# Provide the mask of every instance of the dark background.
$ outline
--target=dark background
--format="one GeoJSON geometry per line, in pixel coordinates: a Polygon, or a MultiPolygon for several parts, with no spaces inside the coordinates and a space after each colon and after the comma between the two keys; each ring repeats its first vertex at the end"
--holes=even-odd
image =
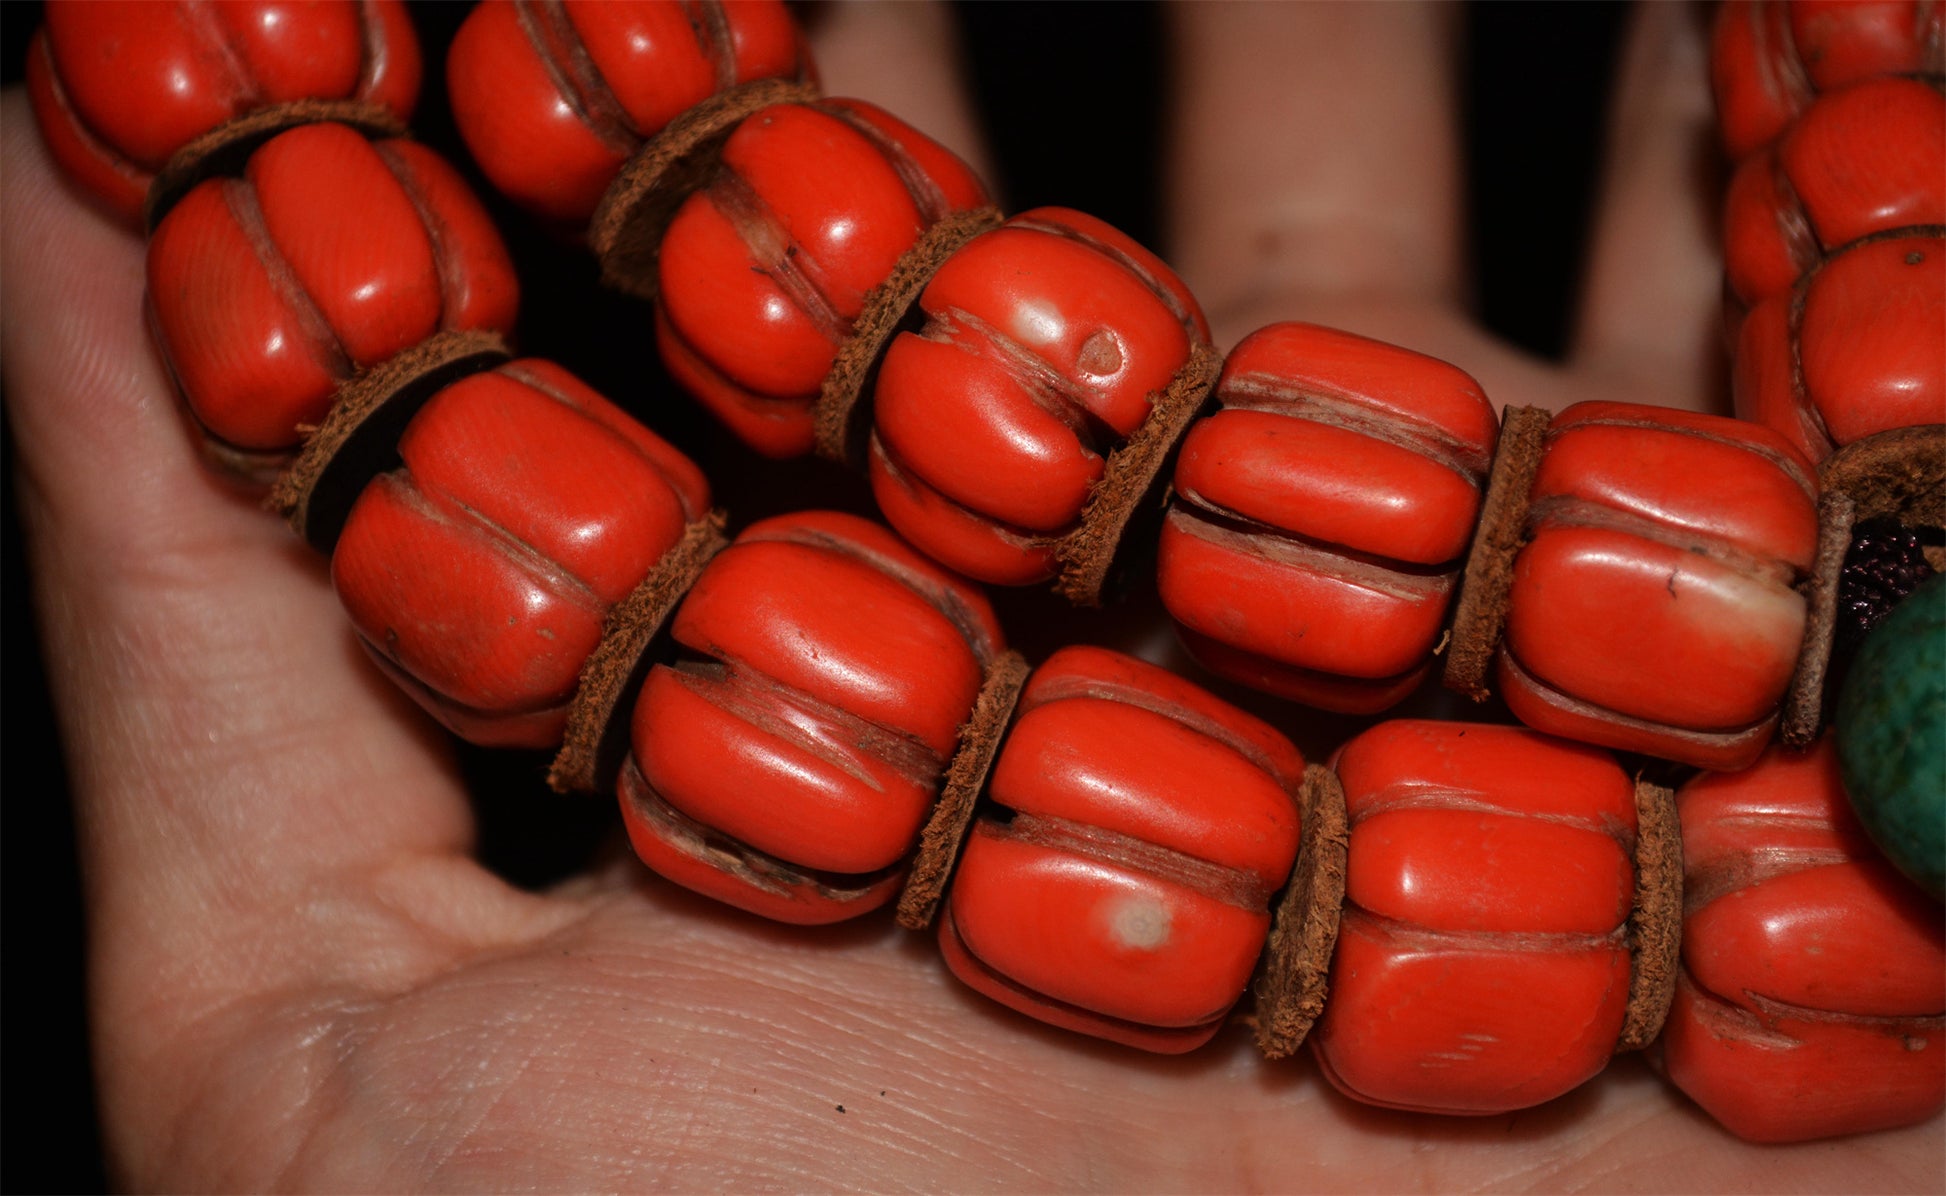
{"type": "MultiPolygon", "coordinates": [[[[92,1191],[106,1187],[95,1126],[85,1033],[83,942],[71,809],[46,692],[13,498],[11,434],[7,435],[0,550],[4,557],[3,743],[0,747],[0,885],[0,1191],[92,1191]]],[[[1470,231],[1479,313],[1490,328],[1538,353],[1558,356],[1568,327],[1603,125],[1603,107],[1626,14],[1619,3],[1471,3],[1466,6],[1465,130],[1468,138],[1470,231]]],[[[1158,246],[1156,130],[1168,96],[1160,12],[1143,4],[959,4],[961,20],[1009,211],[1053,202],[1094,212],[1146,244],[1158,246]],[[1080,129],[1092,146],[1085,158],[1068,152],[1080,129]]],[[[702,461],[728,507],[744,517],[782,504],[796,486],[816,486],[824,504],[860,505],[863,488],[811,463],[777,470],[754,491],[740,494],[718,479],[751,474],[749,457],[714,430],[658,378],[641,378],[646,326],[640,305],[599,292],[588,259],[537,234],[519,213],[499,204],[493,210],[510,237],[525,288],[520,338],[524,351],[561,360],[613,398],[651,397],[647,421],[702,461]]],[[[483,752],[466,757],[480,790],[483,854],[518,883],[541,884],[572,869],[614,820],[606,805],[587,802],[565,817],[561,803],[534,801],[538,769],[483,752]]],[[[417,134],[469,170],[445,109],[440,52],[466,7],[431,4],[414,10],[427,53],[427,80],[415,126],[417,134]]],[[[16,83],[39,5],[0,4],[0,55],[6,82],[16,83]]],[[[1015,636],[1043,610],[1035,598],[1003,601],[1002,615],[1015,636]]]]}

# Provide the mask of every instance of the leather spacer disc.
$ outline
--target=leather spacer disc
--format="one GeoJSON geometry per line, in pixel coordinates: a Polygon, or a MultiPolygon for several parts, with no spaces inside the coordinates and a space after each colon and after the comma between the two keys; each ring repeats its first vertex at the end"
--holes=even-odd
{"type": "Polygon", "coordinates": [[[1006,650],[989,665],[969,720],[960,733],[960,745],[946,772],[937,803],[923,831],[897,906],[897,922],[909,930],[925,930],[932,924],[951,877],[962,844],[1030,670],[1023,656],[1006,650]]]}
{"type": "Polygon", "coordinates": [[[1116,582],[1130,576],[1136,561],[1155,548],[1178,450],[1189,428],[1214,403],[1214,387],[1221,370],[1222,356],[1206,343],[1199,343],[1165,389],[1155,396],[1150,413],[1134,434],[1108,457],[1102,478],[1093,489],[1076,528],[1056,547],[1061,566],[1054,589],[1077,607],[1100,608],[1116,582]]]}
{"type": "Polygon", "coordinates": [[[814,85],[793,80],[764,79],[730,88],[685,111],[644,144],[626,163],[603,196],[592,217],[588,239],[601,264],[603,281],[610,287],[643,299],[655,299],[658,287],[657,264],[660,241],[681,203],[693,192],[706,184],[715,170],[725,141],[744,118],[772,104],[814,101],[820,93],[814,85]]]}
{"type": "Polygon", "coordinates": [[[549,769],[548,784],[558,792],[611,792],[628,756],[628,739],[635,698],[651,667],[668,653],[670,619],[709,561],[729,543],[724,533],[725,515],[715,511],[685,527],[683,534],[635,589],[607,613],[600,641],[583,666],[576,692],[570,703],[562,748],[549,769]]]}
{"type": "Polygon", "coordinates": [[[1635,855],[1636,886],[1628,933],[1631,956],[1630,989],[1616,1052],[1641,1050],[1657,1038],[1670,1009],[1680,971],[1680,951],[1683,915],[1683,865],[1679,822],[1672,790],[1638,778],[1634,789],[1638,821],[1635,855]]]}
{"type": "Polygon", "coordinates": [[[1255,988],[1256,1043],[1267,1058],[1280,1059],[1295,1053],[1324,1009],[1329,971],[1340,927],[1345,892],[1349,841],[1348,815],[1341,785],[1332,770],[1316,764],[1306,767],[1300,792],[1301,842],[1294,873],[1276,912],[1255,988]]]}
{"type": "Polygon", "coordinates": [[[885,281],[868,294],[852,332],[838,350],[814,408],[814,441],[817,454],[856,470],[864,468],[872,404],[864,399],[872,390],[884,351],[894,335],[917,322],[917,305],[924,288],[943,263],[969,241],[1001,225],[1002,215],[990,206],[949,214],[928,228],[900,258],[885,281]]]}
{"type": "Polygon", "coordinates": [[[173,154],[151,181],[143,208],[145,229],[151,236],[175,204],[206,178],[241,175],[250,156],[264,143],[282,133],[302,125],[321,123],[341,123],[374,140],[407,136],[406,126],[387,108],[366,101],[309,99],[268,106],[231,120],[187,143],[173,154]]]}
{"type": "Polygon", "coordinates": [[[1488,678],[1505,627],[1515,559],[1525,542],[1527,515],[1552,416],[1544,408],[1509,407],[1504,410],[1502,426],[1479,521],[1463,573],[1442,680],[1446,687],[1479,702],[1492,696],[1488,678]]]}
{"type": "Polygon", "coordinates": [[[264,505],[285,517],[294,532],[329,556],[356,500],[373,477],[399,465],[397,442],[414,416],[440,390],[468,376],[494,368],[512,359],[503,342],[493,332],[441,332],[341,384],[327,415],[272,490],[264,505]]]}

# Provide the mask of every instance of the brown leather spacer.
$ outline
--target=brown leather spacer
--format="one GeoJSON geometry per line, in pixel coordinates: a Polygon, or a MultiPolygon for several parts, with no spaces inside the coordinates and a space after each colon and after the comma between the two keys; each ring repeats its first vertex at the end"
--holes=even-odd
{"type": "Polygon", "coordinates": [[[1280,1059],[1295,1053],[1324,1009],[1329,970],[1339,932],[1346,882],[1349,835],[1347,807],[1338,778],[1326,767],[1314,764],[1306,767],[1300,792],[1301,843],[1293,875],[1275,914],[1262,966],[1255,985],[1257,1045],[1267,1058],[1280,1059]]]}
{"type": "Polygon", "coordinates": [[[1817,505],[1819,529],[1812,569],[1803,586],[1806,605],[1805,629],[1793,675],[1783,704],[1779,734],[1786,744],[1802,749],[1816,739],[1823,723],[1825,688],[1837,623],[1840,580],[1857,518],[1853,499],[1841,492],[1822,493],[1817,505]]]}
{"type": "Polygon", "coordinates": [[[464,378],[496,367],[512,359],[504,343],[494,333],[477,331],[441,332],[341,384],[323,423],[309,435],[303,447],[267,497],[265,506],[285,517],[294,531],[320,551],[329,555],[358,496],[373,478],[399,465],[397,442],[415,415],[440,390],[464,378]]]}
{"type": "Polygon", "coordinates": [[[269,106],[232,119],[187,143],[173,154],[151,181],[144,205],[144,225],[151,236],[175,204],[206,178],[240,175],[250,156],[265,142],[286,131],[306,124],[335,123],[346,125],[372,140],[407,136],[406,126],[387,108],[367,101],[307,99],[269,106]]]}
{"type": "Polygon", "coordinates": [[[985,206],[947,215],[927,229],[901,257],[886,280],[868,294],[851,333],[836,354],[813,410],[815,446],[818,455],[857,470],[864,467],[872,404],[864,399],[872,390],[885,349],[894,335],[915,322],[916,306],[925,286],[949,257],[974,238],[1001,225],[1002,217],[996,209],[985,206]]]}
{"type": "Polygon", "coordinates": [[[569,707],[563,745],[549,769],[548,784],[559,793],[611,791],[628,756],[628,738],[635,697],[667,641],[671,617],[710,560],[727,546],[724,513],[714,511],[687,525],[682,535],[629,595],[610,609],[604,621],[603,635],[581,670],[578,687],[569,707]]]}
{"type": "Polygon", "coordinates": [[[1820,492],[1847,494],[1856,506],[1856,521],[1889,516],[1911,526],[1946,527],[1946,423],[1900,428],[1874,434],[1837,450],[1819,466],[1820,492]]]}
{"type": "Polygon", "coordinates": [[[1093,487],[1077,527],[1056,548],[1061,567],[1053,588],[1076,607],[1099,608],[1115,581],[1128,577],[1141,554],[1153,551],[1165,511],[1174,462],[1186,433],[1214,402],[1214,389],[1223,361],[1211,345],[1199,342],[1167,387],[1155,396],[1149,415],[1129,439],[1109,454],[1101,480],[1093,487]]]}
{"type": "Polygon", "coordinates": [[[937,804],[923,831],[897,906],[897,922],[909,930],[925,930],[933,923],[958,858],[962,844],[1031,668],[1022,656],[1006,650],[990,663],[969,720],[960,733],[960,745],[946,772],[937,804]]]}
{"type": "Polygon", "coordinates": [[[1480,702],[1491,696],[1489,676],[1507,618],[1514,562],[1525,541],[1532,486],[1541,461],[1552,416],[1542,408],[1507,407],[1480,517],[1462,579],[1443,676],[1444,686],[1480,702]]]}
{"type": "Polygon", "coordinates": [[[820,92],[812,84],[784,79],[764,79],[732,87],[683,112],[631,156],[604,194],[593,215],[587,238],[601,264],[603,281],[610,287],[643,299],[655,299],[658,288],[657,263],[661,238],[684,200],[707,183],[716,168],[724,142],[745,118],[773,104],[815,101],[820,92]]]}
{"type": "Polygon", "coordinates": [[[1680,953],[1683,913],[1683,867],[1680,826],[1672,790],[1638,778],[1634,789],[1638,821],[1635,854],[1635,894],[1628,926],[1631,969],[1629,996],[1616,1046],[1616,1052],[1640,1050],[1656,1039],[1669,1012],[1680,972],[1680,953]]]}

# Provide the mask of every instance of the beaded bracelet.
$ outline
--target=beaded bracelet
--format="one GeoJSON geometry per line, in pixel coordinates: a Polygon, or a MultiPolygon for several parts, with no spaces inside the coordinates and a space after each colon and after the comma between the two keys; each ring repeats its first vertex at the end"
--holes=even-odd
{"type": "MultiPolygon", "coordinates": [[[[1727,951],[1732,963],[1676,975],[1676,830],[1666,794],[1629,783],[1612,758],[1501,728],[1388,723],[1307,771],[1280,735],[1149,665],[1080,650],[1056,656],[1024,688],[983,597],[880,531],[836,516],[799,516],[752,527],[727,552],[692,466],[557,367],[506,356],[479,332],[511,323],[511,279],[490,230],[451,172],[407,142],[365,142],[317,106],[254,113],[183,153],[151,191],[151,312],[190,406],[226,458],[280,454],[329,409],[276,500],[333,557],[334,577],[375,658],[444,722],[476,742],[547,743],[566,725],[565,782],[619,780],[631,834],[644,858],[670,877],[786,921],[823,921],[887,901],[907,869],[900,861],[945,774],[901,907],[924,925],[958,860],[940,943],[973,986],[1025,1012],[1109,1038],[1170,1051],[1206,1041],[1243,988],[1269,926],[1268,898],[1287,887],[1258,995],[1260,1040],[1284,1054],[1318,1016],[1329,965],[1335,998],[1313,1040],[1324,1071],[1341,1090],[1388,1106],[1483,1113],[1539,1101],[1598,1071],[1610,1050],[1646,1045],[1673,996],[1682,1024],[1710,1027],[1671,1035],[1677,1080],[1740,1133],[1770,1140],[1903,1124],[1930,1115],[1946,1076],[1938,1075],[1937,934],[1884,950],[1904,957],[1916,979],[1807,1019],[1893,1050],[1824,1044],[1832,1059],[1885,1058],[1861,1076],[1870,1099],[1750,1111],[1749,1064],[1735,1053],[1701,1063],[1740,1019],[1773,1035],[1796,1030],[1809,997],[1734,969],[1777,953],[1727,951]],[[267,330],[211,319],[254,255],[282,262],[237,313],[284,310],[269,334],[300,343],[320,327],[335,352],[322,362],[272,362],[272,392],[296,397],[266,413],[258,377],[246,386],[216,364],[267,330]],[[316,229],[358,203],[368,227],[422,252],[397,283],[333,291],[342,263],[316,229]],[[1424,1016],[1436,1041],[1397,1041],[1373,1030],[1427,962],[1501,1021],[1424,1016]],[[1498,897],[1428,898],[1420,880],[1520,841],[1498,897]],[[398,571],[431,552],[485,562],[435,595],[398,571]],[[535,473],[573,460],[604,481],[577,491],[515,490],[535,473]],[[1531,906],[1564,859],[1606,878],[1531,906]],[[749,800],[781,770],[804,811],[781,816],[749,800]],[[545,596],[545,651],[503,634],[545,596]],[[787,643],[819,637],[822,669],[793,658],[787,643]],[[625,529],[591,553],[576,542],[610,520],[625,529]],[[645,653],[659,639],[685,654],[651,670],[645,653]],[[1473,1087],[1438,1073],[1464,1060],[1480,1071],[1473,1087]],[[385,319],[367,321],[356,303],[387,295],[385,319]],[[965,829],[983,792],[1003,807],[965,829]]],[[[1320,328],[1265,329],[1233,353],[1175,473],[1176,501],[1162,535],[1164,595],[1221,670],[1316,702],[1363,710],[1384,706],[1423,671],[1466,540],[1474,539],[1452,658],[1469,689],[1490,663],[1527,721],[1577,737],[1729,769],[1750,764],[1767,740],[1793,668],[1803,686],[1796,737],[1813,735],[1835,575],[1856,512],[1827,501],[1822,528],[1800,449],[1772,434],[1704,417],[1600,406],[1554,420],[1514,416],[1497,444],[1483,395],[1443,363],[1320,328]],[[1741,621],[1736,661],[1750,674],[1710,693],[1706,670],[1644,680],[1587,660],[1591,631],[1618,608],[1602,602],[1551,623],[1535,594],[1624,590],[1623,611],[1649,623],[1670,615],[1639,595],[1665,588],[1683,616],[1659,631],[1703,650],[1741,621]],[[1347,649],[1354,611],[1321,636],[1330,665],[1266,648],[1262,628],[1293,614],[1214,591],[1255,564],[1403,599],[1405,629],[1347,649]],[[1320,472],[1352,462],[1437,479],[1382,544],[1365,544],[1372,520],[1320,472]],[[1818,570],[1827,628],[1808,634],[1795,585],[1818,570]],[[1314,441],[1253,469],[1236,464],[1280,437],[1314,441]],[[1723,515],[1760,494],[1752,519],[1727,529],[1723,515]]],[[[1071,595],[1098,601],[1115,539],[1165,477],[1174,445],[1205,404],[1215,368],[1194,300],[1148,252],[1092,218],[1056,209],[1019,216],[996,232],[979,212],[984,193],[945,152],[891,117],[853,101],[777,102],[782,92],[744,71],[783,71],[801,89],[807,69],[793,32],[738,32],[762,10],[711,8],[693,27],[717,54],[705,82],[729,90],[674,116],[623,169],[592,236],[611,272],[659,295],[658,327],[672,369],[762,449],[818,442],[845,457],[864,439],[856,393],[875,388],[874,487],[893,521],[949,562],[1003,580],[1060,571],[1071,595]],[[979,486],[992,461],[937,460],[917,485],[901,406],[930,400],[942,351],[987,353],[988,386],[1063,394],[1054,422],[1090,438],[1126,439],[1028,517],[1062,534],[997,538],[947,491],[979,486]],[[876,238],[879,269],[802,252],[788,200],[821,182],[877,209],[849,237],[876,238]],[[1019,296],[990,280],[1045,271],[1067,285],[1038,299],[1073,323],[1072,306],[1130,291],[1101,331],[1023,351],[1019,296]],[[741,302],[796,309],[757,342],[685,287],[757,286],[741,302]],[[728,47],[772,47],[750,67],[728,47]]],[[[1940,493],[1938,435],[1879,439],[1837,462],[1866,513],[1928,516],[1940,493]]],[[[1864,873],[1826,752],[1797,825],[1864,873]]],[[[583,112],[623,103],[594,48],[556,55],[583,112]]],[[[1691,915],[1707,925],[1740,867],[1691,851],[1691,915]]],[[[488,8],[537,47],[573,34],[565,9],[488,8]]],[[[39,55],[39,108],[80,110],[39,55]]],[[[1865,924],[1923,924],[1911,894],[1865,924]]],[[[681,34],[692,22],[673,6],[630,11],[681,34]]],[[[391,122],[370,109],[349,113],[367,134],[391,122]]],[[[982,422],[965,420],[955,449],[978,443],[982,422]]]]}

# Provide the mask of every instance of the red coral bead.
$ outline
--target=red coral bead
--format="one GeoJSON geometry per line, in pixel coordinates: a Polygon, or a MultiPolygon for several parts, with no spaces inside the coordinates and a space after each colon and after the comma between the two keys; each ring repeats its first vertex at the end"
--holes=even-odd
{"type": "Polygon", "coordinates": [[[1474,379],[1444,362],[1354,335],[1304,324],[1279,324],[1251,334],[1230,354],[1216,392],[1223,409],[1193,426],[1182,448],[1160,546],[1157,577],[1161,596],[1199,662],[1226,676],[1314,706],[1367,714],[1382,709],[1409,693],[1425,673],[1474,526],[1498,428],[1493,409],[1474,379]]]}
{"type": "Polygon", "coordinates": [[[341,382],[442,330],[510,330],[517,311],[517,286],[510,261],[489,218],[454,170],[428,149],[403,140],[372,143],[343,125],[303,125],[272,139],[253,154],[241,178],[206,180],[169,211],[148,246],[148,298],[160,346],[197,421],[217,441],[248,450],[275,451],[295,446],[304,426],[320,422],[341,382]]]}
{"type": "Polygon", "coordinates": [[[1526,544],[1515,560],[1506,629],[1497,668],[1501,690],[1515,715],[1533,727],[1578,740],[1718,768],[1745,767],[1767,743],[1795,665],[1806,617],[1805,601],[1794,587],[1810,568],[1817,537],[1814,472],[1779,436],[1740,421],[1626,404],[1583,403],[1556,418],[1533,486],[1526,544]]]}
{"type": "Polygon", "coordinates": [[[1847,444],[1882,431],[1946,420],[1946,353],[1941,350],[1941,328],[1946,326],[1946,240],[1936,235],[1916,235],[1869,242],[1842,251],[1821,265],[1798,292],[1775,295],[1752,311],[1739,330],[1733,385],[1737,414],[1775,430],[1814,462],[1847,444]]]}
{"type": "Polygon", "coordinates": [[[685,3],[680,0],[570,0],[562,5],[519,0],[492,0],[477,7],[460,27],[449,50],[447,76],[456,124],[472,155],[495,186],[516,202],[553,220],[583,226],[628,158],[680,114],[725,89],[759,79],[804,76],[810,69],[799,33],[784,6],[774,0],[685,3]]]}
{"type": "Polygon", "coordinates": [[[1718,11],[1713,31],[1712,74],[1724,142],[1733,161],[1741,160],[1781,134],[1818,93],[1883,75],[1941,72],[1946,63],[1946,10],[1928,0],[1776,0],[1728,0],[1718,11]]]}
{"type": "Polygon", "coordinates": [[[707,484],[693,463],[567,372],[547,361],[521,360],[449,385],[417,414],[398,443],[403,467],[376,478],[358,498],[334,550],[331,573],[341,600],[367,647],[402,687],[451,729],[475,743],[544,748],[558,742],[583,663],[601,636],[604,615],[638,584],[708,505],[707,484]]]}
{"type": "Polygon", "coordinates": [[[1350,820],[1346,897],[1325,1012],[1309,1039],[1324,1075],[1342,1092],[1370,1104],[1427,1112],[1487,1115],[1527,1107],[1569,1091],[1604,1068],[1622,1028],[1631,979],[1627,924],[1633,900],[1636,817],[1632,782],[1608,754],[1521,730],[1485,725],[1402,721],[1382,724],[1347,744],[1336,761],[1350,820]]]}
{"type": "Polygon", "coordinates": [[[1946,98],[1930,83],[1894,77],[1869,81],[1823,97],[1805,112],[1775,147],[1745,161],[1731,181],[1724,219],[1726,267],[1732,289],[1745,304],[1754,304],[1789,287],[1827,251],[1869,235],[1911,226],[1946,224],[1946,98]]]}
{"type": "Polygon", "coordinates": [[[1032,676],[991,776],[990,796],[1007,814],[983,817],[972,829],[941,920],[939,940],[949,966],[963,982],[1008,1006],[1058,1026],[1159,1052],[1186,1052],[1211,1038],[1246,984],[1269,928],[1268,899],[1286,881],[1298,843],[1297,789],[1303,762],[1290,742],[1266,725],[1163,670],[1098,648],[1070,648],[1057,653],[1032,676]]]}
{"type": "Polygon", "coordinates": [[[1199,305],[1167,266],[1131,239],[1093,217],[1066,209],[1043,208],[1021,214],[960,248],[940,266],[921,296],[925,326],[899,335],[888,349],[874,390],[870,478],[886,518],[918,547],[950,566],[981,580],[1014,585],[1044,580],[1056,570],[1051,545],[1074,529],[1111,452],[1143,425],[1153,401],[1209,336],[1199,305]]]}
{"type": "Polygon", "coordinates": [[[387,107],[402,121],[409,117],[417,97],[421,66],[417,41],[403,7],[394,0],[323,3],[253,0],[211,4],[174,0],[53,0],[29,54],[27,81],[38,123],[54,158],[68,174],[132,222],[138,218],[150,181],[176,150],[227,121],[274,104],[307,99],[356,99],[387,107]]]}
{"type": "Polygon", "coordinates": [[[1683,938],[1683,972],[1661,1044],[1662,1064],[1672,1081],[1733,1133],[1758,1142],[1783,1142],[1886,1129],[1926,1120],[1946,1105],[1946,930],[1939,907],[1880,858],[1850,811],[1829,737],[1802,754],[1775,748],[1743,773],[1707,775],[1685,787],[1678,800],[1685,854],[1687,909],[1683,938]]]}
{"type": "Polygon", "coordinates": [[[970,169],[944,149],[879,109],[858,101],[826,100],[811,104],[773,104],[743,121],[725,143],[719,169],[709,184],[685,200],[668,228],[659,255],[658,343],[672,374],[748,445],[769,456],[786,457],[808,452],[813,442],[812,403],[866,300],[927,228],[949,214],[985,204],[985,191],[970,169]]]}
{"type": "Polygon", "coordinates": [[[877,524],[839,513],[809,512],[759,522],[710,562],[674,617],[673,638],[690,655],[653,670],[633,709],[631,761],[623,768],[622,809],[633,843],[645,863],[675,882],[777,921],[827,923],[868,912],[892,896],[982,684],[983,671],[1004,646],[995,616],[978,589],[932,564],[877,524]]]}

